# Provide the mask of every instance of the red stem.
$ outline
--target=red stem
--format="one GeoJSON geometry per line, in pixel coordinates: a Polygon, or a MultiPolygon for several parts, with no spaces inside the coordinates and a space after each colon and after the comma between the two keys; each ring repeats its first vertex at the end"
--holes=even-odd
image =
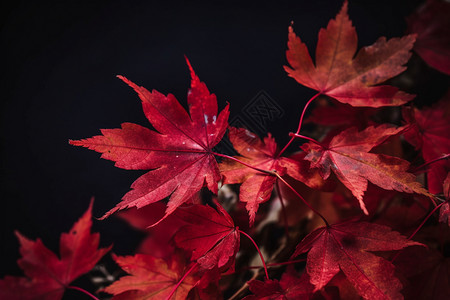
{"type": "Polygon", "coordinates": [[[268,273],[266,264],[263,256],[258,246],[251,236],[244,232],[240,230],[239,231],[240,233],[244,235],[248,238],[250,239],[250,240],[254,245],[256,249],[260,256],[264,269],[266,277],[267,281],[268,280],[270,279],[268,273]]]}
{"type": "Polygon", "coordinates": [[[312,138],[302,135],[301,135],[294,133],[290,133],[289,135],[294,137],[295,139],[295,137],[305,139],[322,147],[323,148],[327,148],[324,145],[312,138]]]}
{"type": "Polygon", "coordinates": [[[438,161],[450,158],[450,154],[444,154],[444,155],[438,158],[436,158],[417,167],[411,172],[414,173],[418,172],[418,171],[423,169],[429,165],[434,163],[438,161]]]}
{"type": "MultiPolygon", "coordinates": [[[[434,213],[436,211],[446,202],[443,202],[434,208],[425,218],[422,222],[416,229],[408,238],[408,240],[411,240],[423,226],[426,222],[434,213]]],[[[399,256],[402,251],[400,251],[391,259],[391,263],[393,263],[398,256],[399,256]]]]}
{"type": "MultiPolygon", "coordinates": [[[[277,263],[271,263],[267,264],[267,267],[273,267],[287,265],[293,264],[301,262],[305,262],[307,260],[305,259],[297,259],[299,260],[294,260],[285,262],[277,263]]],[[[253,269],[262,268],[259,266],[251,266],[247,268],[249,269],[253,269]]]]}
{"type": "MultiPolygon", "coordinates": [[[[303,121],[304,116],[307,108],[313,100],[317,98],[320,94],[321,96],[321,92],[320,92],[316,94],[310,99],[308,101],[304,107],[304,108],[301,115],[296,133],[297,135],[300,132],[303,121]]],[[[278,153],[278,157],[280,157],[285,151],[293,141],[295,138],[296,137],[292,137],[282,150],[278,153]]]]}
{"type": "Polygon", "coordinates": [[[286,239],[289,240],[289,235],[288,220],[286,210],[282,197],[279,186],[279,183],[277,179],[276,183],[275,188],[276,186],[276,191],[280,200],[284,222],[284,227],[285,231],[286,239]]]}
{"type": "Polygon", "coordinates": [[[291,185],[287,182],[277,173],[275,173],[278,178],[281,181],[299,197],[309,208],[323,220],[327,227],[329,227],[330,226],[325,217],[308,203],[291,185]]]}
{"type": "Polygon", "coordinates": [[[443,202],[435,207],[426,217],[414,232],[408,238],[408,240],[411,240],[423,226],[428,219],[433,215],[435,211],[441,207],[445,202],[443,202]]]}
{"type": "Polygon", "coordinates": [[[300,194],[275,171],[270,171],[261,169],[248,164],[236,158],[226,155],[218,153],[213,152],[213,154],[222,157],[235,161],[255,170],[274,176],[275,176],[279,179],[287,186],[315,213],[324,221],[328,228],[329,224],[325,218],[315,209],[303,198],[300,194]]]}
{"type": "Polygon", "coordinates": [[[87,295],[93,299],[95,300],[99,300],[99,298],[98,298],[89,292],[79,287],[75,286],[68,286],[65,288],[70,289],[71,289],[79,291],[87,295]]]}
{"type": "Polygon", "coordinates": [[[271,175],[275,175],[273,171],[266,170],[258,168],[242,161],[234,157],[220,153],[212,152],[212,154],[217,156],[229,159],[237,162],[241,164],[257,171],[271,175]]]}
{"type": "Polygon", "coordinates": [[[183,276],[179,281],[176,286],[175,286],[167,297],[166,300],[168,300],[172,297],[176,290],[181,284],[186,277],[194,270],[194,268],[198,266],[198,264],[196,261],[191,267],[183,276]]]}

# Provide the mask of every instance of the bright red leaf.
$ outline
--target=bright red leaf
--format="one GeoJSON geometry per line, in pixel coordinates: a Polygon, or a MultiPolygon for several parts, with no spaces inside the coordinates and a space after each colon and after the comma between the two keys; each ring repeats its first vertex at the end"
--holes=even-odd
{"type": "Polygon", "coordinates": [[[215,202],[217,210],[209,206],[203,205],[194,205],[186,208],[182,207],[176,210],[175,215],[189,224],[181,228],[175,235],[175,242],[177,246],[188,251],[192,251],[191,260],[198,262],[203,269],[212,269],[217,266],[220,269],[224,271],[230,267],[234,267],[235,256],[239,248],[240,240],[240,234],[229,214],[223,209],[219,203],[215,202]]]}
{"type": "Polygon", "coordinates": [[[152,170],[135,181],[132,185],[132,190],[125,195],[120,203],[104,215],[103,219],[118,210],[133,207],[139,208],[170,196],[166,211],[166,216],[173,212],[177,207],[191,199],[205,184],[212,192],[217,193],[218,188],[217,183],[220,179],[220,174],[212,149],[222,139],[227,127],[227,120],[229,115],[228,106],[218,115],[217,101],[215,94],[210,94],[205,84],[201,82],[188,62],[192,78],[191,87],[188,93],[189,115],[171,93],[165,96],[154,90],[150,91],[133,83],[124,77],[118,76],[136,91],[142,101],[143,109],[146,116],[157,132],[132,123],[122,123],[122,129],[105,129],[101,131],[103,135],[76,141],[69,141],[72,145],[83,146],[101,153],[103,158],[115,161],[118,168],[131,169],[152,170]]]}
{"type": "MultiPolygon", "coordinates": [[[[135,300],[154,299],[166,299],[181,280],[184,274],[188,271],[181,255],[172,255],[167,261],[150,255],[140,254],[135,254],[137,255],[124,257],[113,255],[114,260],[125,271],[130,274],[120,278],[111,285],[106,288],[102,291],[115,295],[113,299],[118,300],[124,300],[131,299],[135,300]]],[[[199,279],[192,271],[183,280],[176,290],[171,299],[178,300],[184,300],[191,289],[195,286],[199,279]]]]}
{"type": "Polygon", "coordinates": [[[407,19],[408,23],[408,32],[417,34],[417,37],[414,49],[421,58],[430,66],[450,76],[450,3],[445,1],[433,0],[427,0],[425,4],[420,7],[407,19]]]}
{"type": "Polygon", "coordinates": [[[306,46],[295,34],[292,27],[289,27],[289,35],[287,59],[291,67],[284,67],[288,74],[301,84],[334,98],[341,102],[350,104],[354,106],[366,106],[375,107],[400,105],[412,99],[413,96],[400,91],[396,87],[379,84],[401,73],[406,69],[403,65],[408,61],[415,37],[411,35],[400,38],[393,38],[388,41],[383,36],[372,45],[361,49],[355,57],[357,46],[357,37],[356,32],[347,14],[347,2],[345,2],[340,12],[335,19],[329,22],[327,28],[320,30],[316,51],[316,61],[314,65],[306,46]]]}
{"type": "MultiPolygon", "coordinates": [[[[314,187],[318,187],[318,183],[301,172],[302,164],[297,160],[285,157],[277,157],[278,152],[277,145],[274,139],[270,134],[262,141],[253,133],[243,128],[230,128],[229,133],[229,138],[237,152],[242,155],[235,158],[261,170],[276,171],[281,175],[286,173],[292,177],[306,184],[314,187]]],[[[224,183],[228,184],[243,183],[240,187],[240,200],[247,203],[246,208],[249,214],[251,227],[254,222],[256,213],[260,204],[268,201],[271,195],[276,178],[275,176],[255,170],[235,161],[226,158],[220,165],[220,170],[224,178],[224,183]]]]}
{"type": "MultiPolygon", "coordinates": [[[[441,99],[438,103],[431,107],[420,109],[414,108],[403,108],[403,116],[410,128],[404,133],[405,139],[419,150],[420,149],[425,162],[430,162],[446,154],[450,154],[450,91],[446,96],[441,99]]],[[[450,159],[437,162],[429,166],[429,170],[427,175],[429,191],[436,194],[442,193],[443,182],[445,178],[450,170],[450,159]]]]}
{"type": "Polygon", "coordinates": [[[368,299],[403,299],[400,293],[402,286],[400,282],[394,275],[394,266],[388,261],[371,253],[371,252],[399,250],[409,246],[422,244],[408,240],[397,232],[391,231],[390,227],[364,222],[347,222],[317,229],[304,238],[297,247],[292,257],[308,252],[306,269],[311,279],[311,283],[315,286],[315,291],[322,288],[341,270],[363,298],[368,299]]]}
{"type": "Polygon", "coordinates": [[[54,253],[44,246],[40,239],[33,241],[16,232],[18,238],[21,246],[20,251],[22,257],[18,260],[18,264],[28,278],[7,276],[0,281],[0,299],[32,299],[53,300],[62,299],[65,290],[73,280],[90,271],[102,257],[111,247],[98,249],[99,241],[99,234],[90,232],[92,224],[92,201],[90,206],[80,219],[76,222],[68,233],[62,233],[60,241],[60,258],[54,253]]]}
{"type": "Polygon", "coordinates": [[[377,127],[369,127],[363,131],[359,132],[354,128],[348,129],[333,137],[331,141],[325,145],[318,145],[311,142],[302,146],[302,149],[309,153],[305,158],[311,162],[311,166],[319,169],[324,179],[327,179],[330,175],[332,169],[338,178],[353,194],[358,199],[361,208],[367,215],[368,212],[363,201],[363,196],[367,188],[368,180],[383,189],[411,193],[418,193],[428,195],[428,193],[419,183],[415,181],[415,176],[407,171],[409,167],[409,163],[402,159],[386,155],[369,153],[372,148],[383,143],[386,139],[403,131],[403,127],[397,128],[387,125],[381,125],[377,127]]]}

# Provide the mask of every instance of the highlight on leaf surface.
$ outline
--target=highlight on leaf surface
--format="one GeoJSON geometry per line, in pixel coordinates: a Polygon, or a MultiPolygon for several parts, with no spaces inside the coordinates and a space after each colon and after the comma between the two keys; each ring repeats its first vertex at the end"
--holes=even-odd
{"type": "Polygon", "coordinates": [[[220,174],[212,149],[222,138],[228,125],[228,106],[218,114],[216,95],[210,93],[204,83],[197,76],[187,60],[192,79],[191,87],[188,93],[189,115],[172,94],[164,95],[154,90],[151,92],[146,89],[135,84],[122,76],[118,76],[137,92],[142,102],[143,112],[156,131],[131,123],[123,123],[121,129],[102,129],[102,135],[82,140],[70,141],[71,145],[82,146],[101,153],[103,158],[115,161],[115,165],[121,168],[128,169],[151,170],[135,181],[131,186],[132,190],[123,197],[122,201],[101,218],[105,218],[116,211],[130,207],[135,207],[139,208],[158,201],[170,196],[167,206],[165,217],[173,212],[178,206],[189,201],[205,185],[212,193],[217,193],[220,174]]]}
{"type": "Polygon", "coordinates": [[[69,284],[82,275],[90,271],[112,246],[98,249],[99,243],[99,234],[90,232],[92,224],[92,209],[93,201],[91,201],[88,209],[78,221],[76,222],[68,233],[62,233],[60,241],[60,257],[45,247],[40,239],[33,241],[16,232],[20,245],[20,252],[22,256],[18,261],[18,264],[27,277],[19,277],[7,276],[0,281],[0,299],[10,300],[17,299],[32,299],[55,300],[62,299],[65,290],[69,284]]]}
{"type": "Polygon", "coordinates": [[[398,106],[411,100],[414,96],[398,90],[395,86],[379,85],[385,81],[401,73],[406,69],[404,65],[411,56],[411,52],[415,39],[415,35],[410,35],[400,38],[393,38],[387,41],[384,37],[379,38],[373,45],[362,48],[355,56],[357,45],[357,37],[355,29],[347,14],[348,3],[345,1],[341,10],[336,17],[329,22],[327,28],[320,30],[315,56],[316,60],[314,65],[306,46],[294,32],[292,26],[289,27],[289,34],[288,49],[286,54],[290,67],[284,66],[288,74],[301,84],[333,98],[341,102],[350,104],[354,106],[368,106],[372,107],[391,106],[398,106]]]}

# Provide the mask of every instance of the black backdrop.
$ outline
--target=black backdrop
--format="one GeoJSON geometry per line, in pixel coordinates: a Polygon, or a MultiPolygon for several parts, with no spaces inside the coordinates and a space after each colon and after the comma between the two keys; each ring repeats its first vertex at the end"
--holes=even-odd
{"type": "MultiPolygon", "coordinates": [[[[140,101],[133,91],[114,76],[121,73],[142,86],[165,93],[173,93],[184,106],[190,79],[183,55],[187,55],[200,78],[218,98],[220,108],[230,101],[232,118],[240,114],[246,105],[262,90],[284,110],[284,115],[268,121],[265,125],[275,136],[279,143],[286,143],[289,131],[295,130],[302,106],[315,92],[299,85],[284,73],[285,55],[288,25],[293,21],[296,33],[314,50],[318,32],[339,10],[342,1],[325,0],[307,1],[298,0],[294,2],[260,1],[256,4],[227,1],[213,1],[201,3],[162,1],[16,1],[12,7],[2,7],[1,32],[1,188],[1,233],[0,276],[22,274],[17,265],[18,243],[12,231],[18,230],[26,236],[34,239],[40,236],[49,248],[57,251],[60,232],[68,230],[87,208],[91,196],[95,196],[94,215],[98,217],[118,203],[131,184],[143,172],[122,170],[114,167],[112,162],[99,159],[99,153],[68,145],[68,140],[88,137],[98,134],[100,128],[118,128],[122,122],[134,122],[147,127],[148,123],[141,110],[140,101]]],[[[421,1],[354,0],[349,3],[349,13],[359,35],[359,46],[370,45],[380,36],[402,36],[406,27],[405,18],[421,1]]],[[[115,217],[111,217],[105,221],[95,223],[94,230],[101,232],[101,245],[114,244],[114,253],[131,254],[140,237],[115,217]]]]}

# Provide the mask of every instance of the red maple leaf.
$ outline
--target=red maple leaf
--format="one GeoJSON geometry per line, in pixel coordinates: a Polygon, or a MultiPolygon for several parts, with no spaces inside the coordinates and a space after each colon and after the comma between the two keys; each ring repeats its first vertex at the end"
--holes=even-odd
{"type": "Polygon", "coordinates": [[[408,280],[407,284],[404,289],[404,294],[406,299],[423,300],[437,300],[450,298],[450,258],[445,256],[443,253],[430,247],[412,247],[403,250],[394,262],[398,271],[404,275],[408,280]]]}
{"type": "Polygon", "coordinates": [[[289,35],[287,59],[291,67],[284,67],[288,74],[301,84],[334,98],[341,102],[350,104],[354,106],[368,106],[375,107],[400,105],[412,99],[413,96],[400,91],[396,87],[384,85],[375,86],[401,73],[407,68],[403,66],[411,55],[410,51],[415,40],[414,34],[399,38],[393,38],[388,41],[383,36],[372,45],[361,49],[355,57],[357,46],[357,37],[356,32],[347,14],[347,0],[336,18],[330,21],[326,29],[320,29],[316,52],[316,61],[314,65],[305,44],[295,34],[291,25],[289,29],[289,35]]]}
{"type": "Polygon", "coordinates": [[[368,153],[372,148],[383,143],[386,139],[403,131],[404,127],[396,128],[385,124],[377,127],[369,127],[359,133],[354,127],[348,129],[333,137],[329,143],[320,145],[311,142],[302,146],[302,149],[309,153],[304,157],[311,162],[311,167],[319,168],[321,174],[325,180],[330,176],[331,169],[337,177],[353,194],[357,198],[364,213],[369,214],[363,201],[363,196],[369,181],[382,188],[388,190],[393,190],[410,193],[430,194],[415,180],[415,176],[407,171],[409,167],[409,162],[399,158],[381,154],[368,153]]]}
{"type": "Polygon", "coordinates": [[[397,232],[391,231],[390,227],[364,222],[347,222],[317,229],[304,238],[297,247],[292,257],[308,252],[306,269],[314,286],[316,291],[322,288],[341,270],[363,298],[368,299],[403,299],[399,292],[402,287],[401,283],[394,275],[394,266],[388,261],[371,253],[372,252],[397,250],[414,245],[421,245],[420,243],[408,240],[397,232]]]}
{"type": "Polygon", "coordinates": [[[314,286],[311,285],[309,277],[307,273],[305,273],[299,278],[294,268],[288,268],[286,272],[282,276],[280,280],[267,280],[263,282],[258,280],[253,280],[248,283],[250,291],[254,293],[254,295],[247,296],[243,300],[298,300],[303,299],[307,300],[312,298],[314,286]]]}
{"type": "Polygon", "coordinates": [[[428,0],[414,13],[408,17],[408,32],[417,34],[417,38],[414,47],[415,52],[430,66],[450,76],[450,3],[444,1],[428,0]]]}
{"type": "MultiPolygon", "coordinates": [[[[303,165],[300,161],[286,157],[278,157],[278,152],[277,145],[273,137],[269,134],[263,141],[258,138],[258,136],[244,128],[230,128],[229,133],[229,138],[237,152],[243,156],[235,157],[245,163],[262,170],[275,171],[282,175],[286,173],[295,179],[315,188],[323,182],[318,183],[313,176],[308,177],[308,173],[302,170],[303,165]]],[[[251,227],[254,222],[256,213],[260,204],[269,200],[277,177],[248,167],[241,163],[226,158],[220,165],[220,170],[224,178],[224,183],[229,184],[242,183],[239,197],[242,202],[246,202],[246,208],[249,214],[250,222],[251,227]]]]}
{"type": "Polygon", "coordinates": [[[368,125],[372,125],[371,117],[377,112],[377,108],[365,107],[355,107],[336,101],[332,101],[331,104],[326,102],[322,105],[317,107],[312,111],[310,116],[305,121],[305,123],[312,123],[327,126],[336,126],[340,129],[343,129],[355,126],[362,129],[367,127],[368,125]]]}
{"type": "Polygon", "coordinates": [[[175,211],[175,215],[190,224],[184,226],[176,233],[174,238],[177,246],[188,251],[192,251],[191,260],[196,261],[203,269],[212,269],[217,266],[220,270],[225,270],[230,267],[234,267],[235,256],[239,248],[240,240],[240,234],[232,219],[219,203],[215,202],[217,210],[209,206],[201,205],[195,205],[188,207],[181,207],[175,211]]]}
{"type": "Polygon", "coordinates": [[[73,280],[90,271],[102,257],[111,247],[98,249],[99,241],[99,234],[95,233],[91,234],[90,230],[92,225],[92,206],[93,202],[91,201],[89,208],[77,222],[76,222],[68,233],[62,233],[60,241],[60,258],[54,253],[44,246],[40,239],[33,241],[26,238],[18,232],[15,232],[21,245],[20,250],[22,257],[18,260],[18,264],[28,278],[20,277],[7,276],[0,281],[0,299],[32,299],[53,300],[62,299],[65,290],[73,280]]]}
{"type": "Polygon", "coordinates": [[[133,256],[126,256],[124,257],[113,255],[114,260],[125,271],[130,274],[120,278],[111,285],[105,288],[103,291],[114,295],[114,299],[118,300],[121,299],[125,300],[128,299],[140,300],[149,299],[166,299],[171,293],[173,288],[177,287],[171,299],[182,300],[186,299],[189,292],[196,284],[199,279],[196,274],[191,272],[181,281],[184,274],[188,271],[181,255],[174,253],[167,261],[144,254],[137,254],[133,256]]]}
{"type": "Polygon", "coordinates": [[[215,94],[210,94],[205,84],[201,82],[188,62],[192,78],[191,87],[188,93],[189,115],[171,93],[165,96],[154,90],[150,91],[133,83],[124,77],[118,76],[136,91],[142,101],[143,109],[146,117],[157,131],[153,131],[144,127],[130,123],[122,123],[122,129],[105,129],[101,131],[103,135],[76,141],[69,141],[72,145],[83,146],[101,153],[103,158],[115,161],[115,166],[126,169],[152,170],[143,175],[132,184],[132,190],[125,195],[121,202],[103,216],[105,218],[116,211],[130,207],[135,207],[139,208],[170,196],[166,211],[166,216],[173,212],[177,207],[191,199],[205,184],[212,192],[217,193],[218,188],[217,183],[220,179],[220,173],[212,149],[222,138],[226,130],[229,113],[228,106],[218,115],[217,102],[215,94]]]}
{"type": "MultiPolygon", "coordinates": [[[[423,159],[428,163],[445,155],[450,153],[450,91],[438,103],[431,107],[420,110],[416,108],[403,108],[403,116],[405,120],[410,127],[404,134],[406,140],[422,152],[423,159]]],[[[442,193],[443,182],[447,174],[450,170],[450,159],[433,163],[430,167],[427,178],[429,191],[436,194],[442,193]]]]}

